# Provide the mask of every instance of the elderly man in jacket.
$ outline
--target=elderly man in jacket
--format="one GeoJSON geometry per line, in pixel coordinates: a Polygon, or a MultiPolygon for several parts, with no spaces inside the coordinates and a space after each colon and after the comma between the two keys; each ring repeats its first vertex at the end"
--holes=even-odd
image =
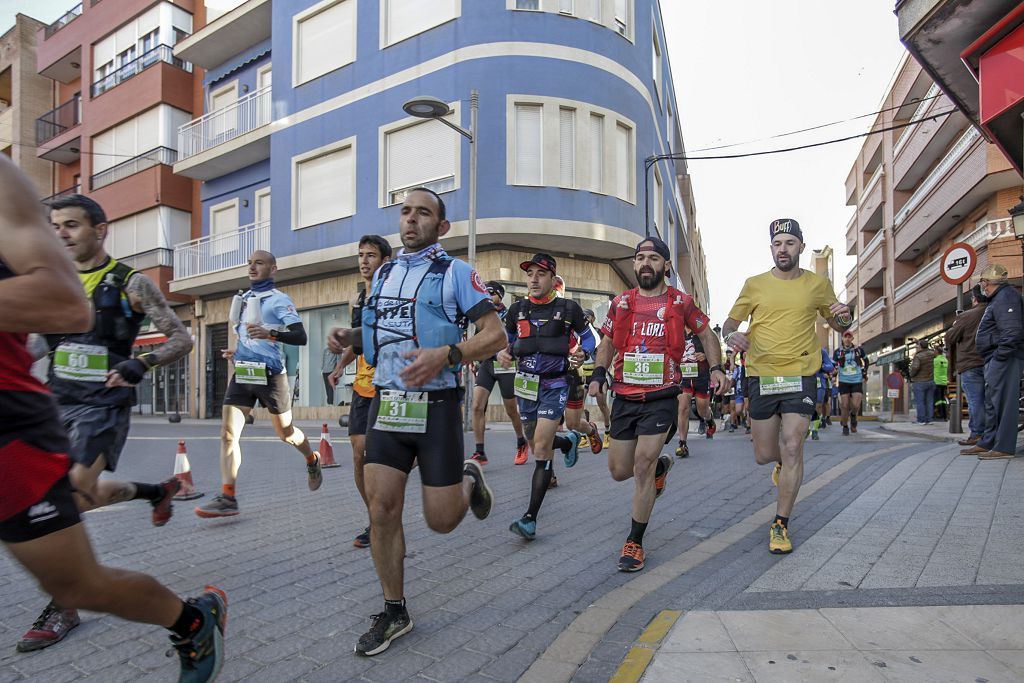
{"type": "Polygon", "coordinates": [[[1024,302],[1019,292],[1007,283],[1007,269],[999,264],[992,264],[983,270],[980,277],[981,288],[990,301],[982,317],[976,335],[976,348],[985,360],[985,381],[986,427],[982,437],[970,451],[977,453],[980,460],[988,460],[1012,458],[1016,449],[1021,373],[1024,356],[1024,302]]]}
{"type": "Polygon", "coordinates": [[[934,407],[934,396],[935,386],[933,378],[935,353],[930,348],[927,340],[918,340],[918,348],[910,366],[910,378],[916,409],[916,424],[931,424],[934,407]]]}
{"type": "Polygon", "coordinates": [[[981,438],[984,432],[985,422],[984,396],[985,392],[984,369],[984,360],[977,351],[975,341],[976,333],[983,314],[986,309],[988,300],[980,290],[980,286],[976,286],[970,291],[974,302],[973,307],[959,314],[954,323],[946,334],[945,339],[950,370],[948,383],[953,383],[953,376],[960,375],[963,393],[966,398],[969,414],[969,438],[957,442],[964,446],[974,446],[981,438]]]}

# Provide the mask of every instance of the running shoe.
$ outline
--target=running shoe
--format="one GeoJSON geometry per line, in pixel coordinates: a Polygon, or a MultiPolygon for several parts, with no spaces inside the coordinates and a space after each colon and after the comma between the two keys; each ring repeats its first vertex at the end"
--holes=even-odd
{"type": "Polygon", "coordinates": [[[308,479],[308,487],[310,491],[317,491],[321,486],[323,481],[320,463],[320,456],[318,452],[314,452],[314,462],[306,464],[308,479]]]}
{"type": "Polygon", "coordinates": [[[736,428],[735,424],[729,421],[728,426],[728,432],[731,433],[735,432],[736,428]]]}
{"type": "Polygon", "coordinates": [[[641,545],[631,541],[627,541],[623,547],[620,558],[618,562],[618,570],[621,572],[636,572],[644,568],[645,553],[641,545]]]}
{"type": "Polygon", "coordinates": [[[154,526],[159,527],[164,526],[170,519],[173,513],[173,507],[172,502],[173,498],[178,492],[181,486],[181,482],[177,478],[173,477],[158,484],[158,486],[161,490],[161,498],[150,502],[153,508],[151,520],[154,526]]]}
{"type": "Polygon", "coordinates": [[[749,425],[745,427],[745,435],[750,435],[751,433],[751,428],[749,425]]]}
{"type": "Polygon", "coordinates": [[[590,443],[590,439],[588,435],[581,433],[580,439],[578,447],[581,448],[585,448],[589,447],[590,443]]]}
{"type": "Polygon", "coordinates": [[[223,493],[215,496],[210,502],[205,505],[196,507],[195,512],[200,518],[210,518],[234,516],[239,514],[239,506],[236,498],[223,493]]]}
{"type": "Polygon", "coordinates": [[[842,427],[842,435],[845,436],[849,436],[850,434],[850,429],[845,423],[842,427]]]}
{"type": "Polygon", "coordinates": [[[477,462],[482,466],[488,464],[489,461],[485,453],[481,452],[474,452],[470,459],[471,459],[477,462]]]}
{"type": "Polygon", "coordinates": [[[21,652],[28,652],[43,649],[60,641],[66,637],[71,630],[80,624],[80,619],[77,609],[63,609],[51,601],[30,628],[16,644],[16,651],[21,652]]]}
{"type": "Polygon", "coordinates": [[[534,540],[536,536],[536,521],[524,517],[514,521],[508,529],[528,541],[534,540]]]}
{"type": "Polygon", "coordinates": [[[223,637],[227,616],[227,599],[224,592],[213,586],[206,586],[204,593],[199,598],[191,598],[188,602],[203,614],[203,625],[189,638],[183,640],[171,635],[171,641],[180,658],[181,668],[179,683],[206,683],[214,680],[222,668],[224,657],[224,648],[223,637]]]}
{"type": "Polygon", "coordinates": [[[811,430],[811,439],[816,441],[819,440],[819,430],[811,430]]]}
{"type": "Polygon", "coordinates": [[[857,433],[857,419],[855,415],[851,416],[850,427],[850,432],[853,433],[857,433]]]}
{"type": "Polygon", "coordinates": [[[600,434],[595,423],[591,422],[590,424],[591,430],[591,434],[594,436],[589,437],[589,442],[590,448],[593,454],[597,454],[601,453],[603,446],[600,434]]]}
{"type": "Polygon", "coordinates": [[[465,460],[464,465],[464,475],[474,478],[474,484],[470,493],[469,506],[474,516],[481,520],[485,519],[489,514],[493,505],[493,493],[486,483],[480,464],[474,460],[465,460]]]}
{"type": "Polygon", "coordinates": [[[529,447],[528,443],[523,443],[522,445],[517,447],[514,463],[516,465],[523,465],[527,463],[529,456],[529,447]]]}
{"type": "Polygon", "coordinates": [[[553,474],[549,483],[547,487],[550,490],[558,487],[558,482],[557,478],[558,477],[553,474]]]}
{"type": "Polygon", "coordinates": [[[793,551],[793,547],[788,534],[788,529],[777,520],[770,526],[769,541],[769,549],[772,554],[787,554],[793,551]]]}
{"type": "Polygon", "coordinates": [[[368,525],[364,531],[357,535],[353,541],[354,547],[361,548],[365,548],[370,547],[370,528],[368,525]]]}
{"type": "Polygon", "coordinates": [[[699,419],[698,422],[698,430],[697,428],[698,435],[704,435],[706,430],[706,425],[703,419],[699,419]]]}
{"type": "Polygon", "coordinates": [[[689,452],[687,443],[684,441],[680,441],[679,445],[675,451],[676,456],[680,458],[685,458],[689,457],[689,452]]]}
{"type": "Polygon", "coordinates": [[[373,615],[370,629],[359,638],[354,650],[358,654],[365,656],[373,656],[385,651],[395,639],[408,633],[412,630],[413,624],[404,606],[400,613],[389,615],[386,611],[373,615]]]}
{"type": "Polygon", "coordinates": [[[603,439],[603,446],[605,449],[610,448],[611,440],[609,428],[606,428],[603,439]]]}
{"type": "Polygon", "coordinates": [[[782,463],[776,463],[773,469],[771,476],[771,480],[774,486],[778,486],[779,479],[782,469],[782,463]]]}
{"type": "Polygon", "coordinates": [[[564,463],[566,468],[571,468],[578,462],[578,454],[579,442],[581,434],[572,429],[567,432],[566,437],[569,440],[571,445],[569,451],[564,453],[564,463]]]}
{"type": "Polygon", "coordinates": [[[667,476],[674,462],[668,455],[663,454],[658,457],[659,462],[663,463],[663,471],[661,475],[656,477],[655,482],[656,494],[656,498],[660,496],[664,491],[667,479],[667,476]]]}
{"type": "Polygon", "coordinates": [[[717,427],[714,419],[708,421],[705,434],[706,438],[712,439],[717,430],[717,427]]]}

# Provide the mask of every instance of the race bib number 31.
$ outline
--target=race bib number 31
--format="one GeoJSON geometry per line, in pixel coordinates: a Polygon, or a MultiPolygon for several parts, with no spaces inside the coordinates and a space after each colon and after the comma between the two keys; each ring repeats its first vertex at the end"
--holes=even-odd
{"type": "Polygon", "coordinates": [[[790,377],[773,376],[769,377],[760,377],[760,395],[773,395],[784,394],[802,391],[803,387],[802,377],[790,377]]]}
{"type": "Polygon", "coordinates": [[[534,401],[538,400],[540,380],[539,375],[519,372],[514,379],[514,395],[525,400],[534,401]]]}
{"type": "Polygon", "coordinates": [[[623,357],[623,381],[628,384],[646,386],[659,386],[664,383],[664,354],[638,353],[626,353],[623,357]]]}
{"type": "Polygon", "coordinates": [[[97,345],[90,345],[71,343],[64,343],[55,348],[53,360],[55,376],[62,379],[75,381],[92,382],[106,382],[108,369],[108,356],[106,347],[97,345]]]}
{"type": "Polygon", "coordinates": [[[234,367],[235,379],[236,384],[255,385],[267,385],[267,379],[266,364],[257,362],[235,361],[234,367]]]}
{"type": "Polygon", "coordinates": [[[406,392],[390,390],[382,390],[380,394],[380,404],[374,429],[381,431],[409,433],[425,433],[427,426],[428,400],[426,392],[406,392]]]}

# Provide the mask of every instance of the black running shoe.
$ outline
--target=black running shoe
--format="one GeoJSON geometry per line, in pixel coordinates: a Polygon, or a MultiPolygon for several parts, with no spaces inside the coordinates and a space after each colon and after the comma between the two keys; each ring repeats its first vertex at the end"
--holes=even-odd
{"type": "Polygon", "coordinates": [[[481,466],[477,461],[471,459],[464,462],[464,474],[474,479],[474,484],[470,494],[470,500],[469,505],[472,512],[477,518],[483,520],[489,515],[493,505],[493,494],[490,488],[486,484],[481,466]]]}
{"type": "Polygon", "coordinates": [[[404,607],[399,614],[390,615],[385,611],[373,616],[369,630],[360,637],[354,649],[356,653],[365,656],[374,656],[386,650],[393,640],[410,632],[414,625],[404,607]]]}
{"type": "Polygon", "coordinates": [[[358,548],[365,548],[370,547],[370,528],[368,525],[364,531],[357,535],[353,541],[353,545],[358,548]]]}

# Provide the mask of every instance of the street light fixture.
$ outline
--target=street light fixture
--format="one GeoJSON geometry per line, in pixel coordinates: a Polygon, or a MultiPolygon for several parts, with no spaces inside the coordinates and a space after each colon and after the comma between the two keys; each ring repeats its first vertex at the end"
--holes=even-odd
{"type": "Polygon", "coordinates": [[[1024,283],[1024,195],[1020,196],[1021,201],[1008,211],[1012,219],[1014,234],[1016,238],[1021,245],[1022,261],[1022,283],[1024,283]]]}

